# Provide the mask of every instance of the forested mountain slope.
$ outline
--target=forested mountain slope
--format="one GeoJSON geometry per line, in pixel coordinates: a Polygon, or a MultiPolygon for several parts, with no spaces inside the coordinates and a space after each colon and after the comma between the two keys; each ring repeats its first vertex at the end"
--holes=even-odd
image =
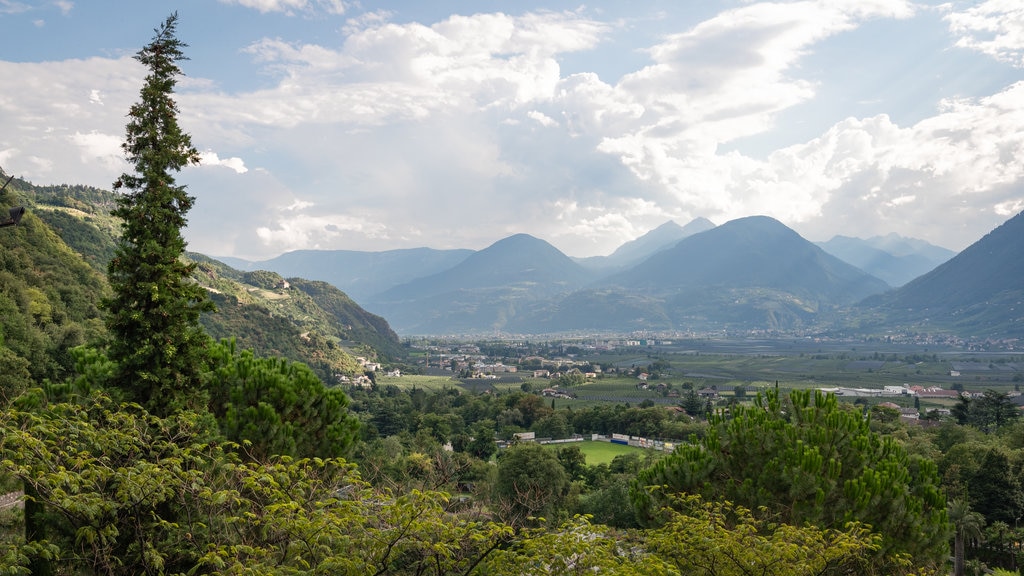
{"type": "MultiPolygon", "coordinates": [[[[383,319],[368,313],[341,292],[325,284],[297,279],[290,280],[291,289],[275,289],[274,283],[283,284],[283,279],[274,273],[241,272],[199,254],[189,254],[199,265],[195,279],[209,290],[219,310],[213,314],[203,314],[202,323],[213,338],[236,337],[241,348],[249,348],[260,355],[279,356],[307,364],[329,383],[336,374],[362,372],[353,355],[395,358],[403,353],[398,338],[383,319]]],[[[48,250],[51,242],[59,243],[78,276],[88,273],[92,279],[58,280],[51,285],[53,290],[82,295],[92,309],[93,327],[82,333],[101,334],[105,331],[96,304],[105,289],[105,272],[120,230],[118,220],[109,215],[116,201],[112,192],[84,186],[36,186],[15,178],[1,200],[28,206],[28,212],[21,226],[0,231],[8,241],[31,231],[50,235],[49,242],[32,241],[31,248],[34,252],[48,250]]],[[[32,270],[39,265],[29,263],[25,267],[32,270]]],[[[68,342],[81,342],[81,338],[71,338],[68,342]]]]}
{"type": "MultiPolygon", "coordinates": [[[[105,332],[98,303],[107,290],[104,278],[63,242],[60,237],[30,209],[17,226],[0,228],[0,317],[2,321],[0,332],[0,394],[7,398],[32,383],[39,383],[45,379],[58,380],[70,375],[74,362],[69,353],[70,348],[101,338],[105,332]]],[[[0,212],[6,215],[11,205],[29,205],[23,182],[14,179],[0,198],[0,212]]]]}
{"type": "Polygon", "coordinates": [[[241,272],[211,258],[194,253],[189,256],[199,263],[196,278],[210,293],[218,308],[218,314],[203,315],[201,322],[214,337],[236,336],[240,345],[269,354],[301,360],[316,369],[317,364],[328,362],[320,371],[339,362],[348,367],[344,372],[351,372],[351,358],[329,360],[344,348],[355,354],[375,356],[377,352],[389,358],[396,358],[402,354],[400,342],[385,320],[362,309],[345,294],[327,283],[296,278],[286,279],[273,272],[263,271],[241,272]]]}

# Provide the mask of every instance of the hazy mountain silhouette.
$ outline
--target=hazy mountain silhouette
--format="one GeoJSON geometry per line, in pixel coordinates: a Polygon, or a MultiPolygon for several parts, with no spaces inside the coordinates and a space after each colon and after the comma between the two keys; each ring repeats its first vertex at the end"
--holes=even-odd
{"type": "Polygon", "coordinates": [[[891,329],[908,328],[919,330],[942,329],[965,335],[995,337],[1024,337],[1024,212],[1010,219],[942,265],[896,290],[865,301],[862,307],[874,312],[873,325],[887,326],[891,329]]]}
{"type": "Polygon", "coordinates": [[[271,259],[260,261],[249,261],[232,258],[217,259],[239,270],[252,270],[261,269],[273,271],[285,277],[298,277],[326,282],[343,291],[358,302],[401,284],[453,267],[475,252],[467,249],[441,250],[426,248],[416,248],[373,252],[342,250],[300,250],[286,253],[271,259]]]}
{"type": "Polygon", "coordinates": [[[622,269],[639,263],[657,252],[669,248],[682,239],[715,227],[714,223],[701,216],[684,226],[680,226],[673,221],[669,221],[639,237],[622,245],[609,255],[577,259],[579,263],[590,269],[614,271],[614,269],[622,269]]]}
{"type": "Polygon", "coordinates": [[[865,239],[837,235],[828,241],[816,243],[827,252],[885,281],[891,286],[898,287],[932,270],[955,255],[953,251],[933,245],[921,240],[905,238],[894,233],[884,236],[877,236],[865,239]]]}
{"type": "Polygon", "coordinates": [[[652,294],[676,293],[682,290],[717,288],[769,288],[820,301],[838,304],[851,303],[889,288],[884,282],[829,254],[778,221],[767,216],[754,216],[734,220],[712,229],[685,239],[627,271],[608,278],[604,284],[622,286],[652,294]]]}
{"type": "Polygon", "coordinates": [[[578,289],[595,276],[547,242],[526,234],[515,234],[471,255],[450,269],[397,286],[368,300],[366,307],[386,317],[398,331],[424,333],[503,329],[511,319],[538,300],[578,289]]]}
{"type": "Polygon", "coordinates": [[[583,329],[655,329],[700,330],[729,328],[763,330],[776,330],[807,327],[835,320],[841,307],[889,288],[884,282],[828,254],[776,220],[762,216],[738,219],[679,241],[671,247],[658,252],[632,268],[599,281],[587,288],[558,299],[511,324],[523,333],[539,327],[549,332],[583,329]]]}

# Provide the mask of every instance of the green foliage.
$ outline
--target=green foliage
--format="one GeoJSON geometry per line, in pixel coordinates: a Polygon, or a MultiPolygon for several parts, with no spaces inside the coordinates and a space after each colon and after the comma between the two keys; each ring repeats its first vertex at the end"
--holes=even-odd
{"type": "Polygon", "coordinates": [[[246,282],[254,286],[267,290],[282,289],[285,285],[284,278],[277,273],[263,270],[258,270],[245,273],[243,277],[246,282]]]}
{"type": "MultiPolygon", "coordinates": [[[[331,285],[320,281],[311,281],[299,278],[289,279],[292,289],[308,296],[318,309],[329,316],[337,325],[345,329],[337,336],[343,340],[352,341],[370,346],[386,357],[395,358],[405,355],[398,337],[384,318],[368,312],[357,304],[343,292],[331,285]]],[[[317,311],[312,309],[307,312],[311,314],[317,311]]]]}
{"type": "Polygon", "coordinates": [[[210,397],[210,408],[227,439],[242,444],[250,457],[259,461],[277,455],[300,457],[337,457],[350,455],[358,427],[358,420],[348,413],[349,400],[342,390],[328,387],[305,365],[278,358],[258,358],[249,350],[237,351],[233,341],[223,341],[210,348],[210,372],[206,375],[210,397]]]}
{"type": "Polygon", "coordinates": [[[3,472],[21,480],[36,504],[44,505],[46,516],[35,521],[47,525],[49,540],[29,543],[40,548],[23,550],[24,556],[45,552],[53,556],[54,565],[93,573],[118,574],[176,571],[196,558],[176,523],[177,487],[203,466],[196,454],[182,450],[177,440],[198,437],[204,432],[194,414],[183,413],[171,420],[158,420],[135,407],[115,405],[105,396],[92,396],[77,404],[39,405],[39,391],[24,400],[37,408],[30,411],[12,409],[3,413],[3,472]]]}
{"type": "Polygon", "coordinates": [[[982,534],[982,530],[985,524],[984,517],[980,514],[971,510],[970,506],[965,500],[955,499],[948,504],[949,519],[954,529],[954,576],[963,576],[965,572],[965,543],[970,542],[980,541],[982,534]]]}
{"type": "MultiPolygon", "coordinates": [[[[776,523],[755,516],[750,510],[724,502],[703,502],[698,496],[687,496],[675,504],[686,512],[671,512],[668,520],[661,529],[649,532],[645,542],[648,550],[657,555],[673,568],[674,573],[698,576],[741,576],[755,574],[766,576],[807,576],[853,574],[871,574],[873,558],[880,547],[881,537],[862,525],[850,523],[838,529],[823,529],[812,525],[798,526],[776,523]]],[[[907,557],[890,558],[887,574],[899,574],[910,567],[907,557]]]]}
{"type": "Polygon", "coordinates": [[[938,562],[943,556],[948,529],[944,500],[935,464],[919,457],[910,457],[894,439],[877,435],[858,413],[840,409],[834,396],[808,391],[794,391],[786,402],[771,390],[752,407],[735,407],[731,418],[716,414],[706,436],[700,443],[683,445],[639,474],[631,494],[636,507],[647,523],[664,523],[662,508],[672,503],[675,493],[698,494],[710,501],[730,501],[753,510],[763,510],[779,522],[795,525],[810,523],[823,529],[841,529],[850,522],[863,523],[882,535],[880,554],[909,553],[919,562],[938,562]]]}
{"type": "Polygon", "coordinates": [[[497,473],[492,502],[496,512],[504,521],[515,526],[534,524],[539,517],[553,518],[569,488],[569,478],[554,452],[538,444],[526,443],[511,446],[499,455],[497,473]]]}
{"type": "Polygon", "coordinates": [[[644,551],[637,541],[631,540],[623,541],[623,535],[610,533],[606,527],[592,524],[587,517],[577,516],[561,524],[522,530],[514,542],[497,550],[482,562],[479,573],[491,576],[530,576],[540,574],[574,575],[597,574],[612,574],[624,576],[657,575],[671,574],[666,571],[667,566],[644,551]]]}
{"type": "Polygon", "coordinates": [[[579,503],[579,511],[592,517],[595,522],[601,524],[620,529],[630,529],[639,527],[629,494],[633,476],[628,474],[616,474],[611,476],[600,487],[595,487],[582,496],[579,503]]]}
{"type": "MultiPolygon", "coordinates": [[[[94,215],[84,214],[79,210],[60,209],[48,206],[37,206],[34,211],[37,216],[59,235],[61,239],[82,256],[87,263],[98,272],[105,273],[110,260],[114,258],[116,243],[116,228],[109,224],[115,220],[108,215],[94,215]]],[[[83,208],[90,208],[79,201],[83,208]]]]}
{"type": "Polygon", "coordinates": [[[973,426],[985,432],[993,432],[1016,421],[1020,416],[1020,412],[1010,399],[1008,393],[986,390],[980,398],[973,398],[962,394],[959,401],[953,408],[952,413],[959,423],[973,426]]]}
{"type": "Polygon", "coordinates": [[[497,445],[495,440],[494,425],[494,421],[483,420],[475,424],[472,430],[473,436],[466,448],[467,452],[482,460],[487,460],[497,452],[497,445]]]}
{"type": "MultiPolygon", "coordinates": [[[[3,319],[0,338],[0,403],[8,400],[34,382],[63,379],[71,374],[74,365],[69,350],[88,341],[98,339],[104,331],[98,306],[99,298],[108,291],[102,277],[92,270],[30,211],[16,227],[4,228],[0,234],[0,315],[3,319]]],[[[16,193],[10,187],[4,197],[16,193]]],[[[7,206],[0,206],[0,211],[6,212],[7,206]]]]}
{"type": "Polygon", "coordinates": [[[0,471],[18,478],[48,513],[39,519],[47,538],[10,544],[0,552],[0,571],[24,575],[33,560],[48,559],[55,573],[120,575],[190,573],[296,575],[430,574],[466,573],[513,535],[510,527],[450,514],[448,495],[420,490],[402,494],[374,490],[360,480],[353,466],[340,459],[275,459],[264,463],[241,462],[209,439],[209,430],[197,414],[182,411],[165,420],[149,414],[137,405],[116,404],[104,395],[92,395],[73,404],[48,404],[38,391],[26,399],[34,409],[11,408],[0,415],[0,471]]]}
{"type": "Polygon", "coordinates": [[[577,369],[572,369],[559,376],[555,381],[556,385],[563,388],[569,388],[581,386],[586,383],[586,377],[577,369]]]}
{"type": "Polygon", "coordinates": [[[183,59],[182,44],[174,35],[178,16],[172,14],[159,29],[151,43],[138,52],[135,58],[150,70],[140,94],[140,101],[131,107],[123,149],[135,172],[122,174],[113,187],[124,190],[112,215],[123,219],[121,238],[115,256],[108,266],[108,278],[114,295],[105,301],[108,328],[111,334],[110,357],[120,365],[113,382],[133,400],[164,416],[184,407],[201,407],[200,380],[203,355],[209,339],[198,324],[201,312],[213,309],[204,289],[189,279],[195,265],[183,260],[185,245],[181,232],[194,199],[174,182],[173,173],[190,164],[198,163],[199,154],[177,123],[177,107],[171,96],[180,71],[177,62],[183,59]]]}
{"type": "Polygon", "coordinates": [[[362,369],[352,356],[358,355],[370,358],[400,358],[405,352],[385,320],[364,310],[338,289],[322,283],[308,283],[302,279],[290,278],[288,288],[269,290],[246,283],[247,274],[204,256],[194,253],[189,256],[198,264],[193,278],[208,290],[218,310],[216,314],[204,314],[201,318],[202,325],[214,339],[235,338],[240,346],[264,356],[280,356],[306,363],[326,382],[334,382],[339,374],[349,375],[362,374],[362,369]]]}

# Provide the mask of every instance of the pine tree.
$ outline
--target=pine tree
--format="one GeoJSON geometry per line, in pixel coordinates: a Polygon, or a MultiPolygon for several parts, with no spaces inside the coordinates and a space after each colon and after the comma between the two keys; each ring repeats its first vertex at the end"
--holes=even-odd
{"type": "Polygon", "coordinates": [[[771,390],[757,397],[754,406],[737,406],[728,413],[713,414],[706,435],[695,443],[682,444],[673,452],[638,474],[630,495],[641,522],[657,526],[663,521],[663,509],[680,493],[701,495],[707,501],[726,501],[769,515],[776,521],[795,526],[810,524],[825,529],[841,529],[849,522],[861,522],[882,536],[879,561],[887,562],[891,554],[909,553],[919,564],[938,563],[945,556],[949,526],[937,468],[933,462],[910,454],[892,438],[876,434],[858,412],[841,408],[835,396],[808,390],[795,390],[786,398],[771,390]]]}
{"type": "Polygon", "coordinates": [[[108,355],[119,365],[113,382],[130,399],[163,416],[185,407],[199,407],[202,402],[200,379],[208,339],[198,323],[200,313],[214,308],[203,289],[189,279],[194,266],[183,258],[186,245],[181,233],[194,200],[174,179],[172,174],[200,160],[189,135],[180,129],[177,119],[178,109],[171,95],[181,71],[176,62],[186,59],[181,49],[187,46],[175,37],[177,13],[172,14],[156,31],[152,42],[137,53],[135,58],[149,69],[138,103],[131,106],[123,149],[135,172],[122,174],[113,187],[122,192],[113,214],[122,219],[122,237],[107,271],[114,296],[106,300],[107,324],[112,340],[108,355]]]}

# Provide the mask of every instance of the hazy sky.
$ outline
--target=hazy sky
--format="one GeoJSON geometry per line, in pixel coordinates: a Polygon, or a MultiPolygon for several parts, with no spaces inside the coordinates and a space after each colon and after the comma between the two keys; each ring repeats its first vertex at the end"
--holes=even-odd
{"type": "Polygon", "coordinates": [[[127,167],[120,152],[127,110],[137,99],[145,70],[132,57],[169,13],[179,12],[178,37],[189,44],[177,93],[181,122],[204,157],[204,165],[183,170],[179,178],[198,199],[186,235],[192,251],[259,259],[302,248],[373,250],[420,246],[479,249],[513,233],[525,232],[547,240],[571,256],[604,254],[670,219],[682,225],[701,215],[717,223],[753,214],[772,215],[815,242],[839,234],[862,237],[895,232],[959,251],[1024,208],[1024,1],[919,3],[890,0],[830,0],[783,2],[688,0],[577,3],[516,1],[178,0],[0,0],[0,167],[37,184],[78,183],[107,188],[127,167]]]}

